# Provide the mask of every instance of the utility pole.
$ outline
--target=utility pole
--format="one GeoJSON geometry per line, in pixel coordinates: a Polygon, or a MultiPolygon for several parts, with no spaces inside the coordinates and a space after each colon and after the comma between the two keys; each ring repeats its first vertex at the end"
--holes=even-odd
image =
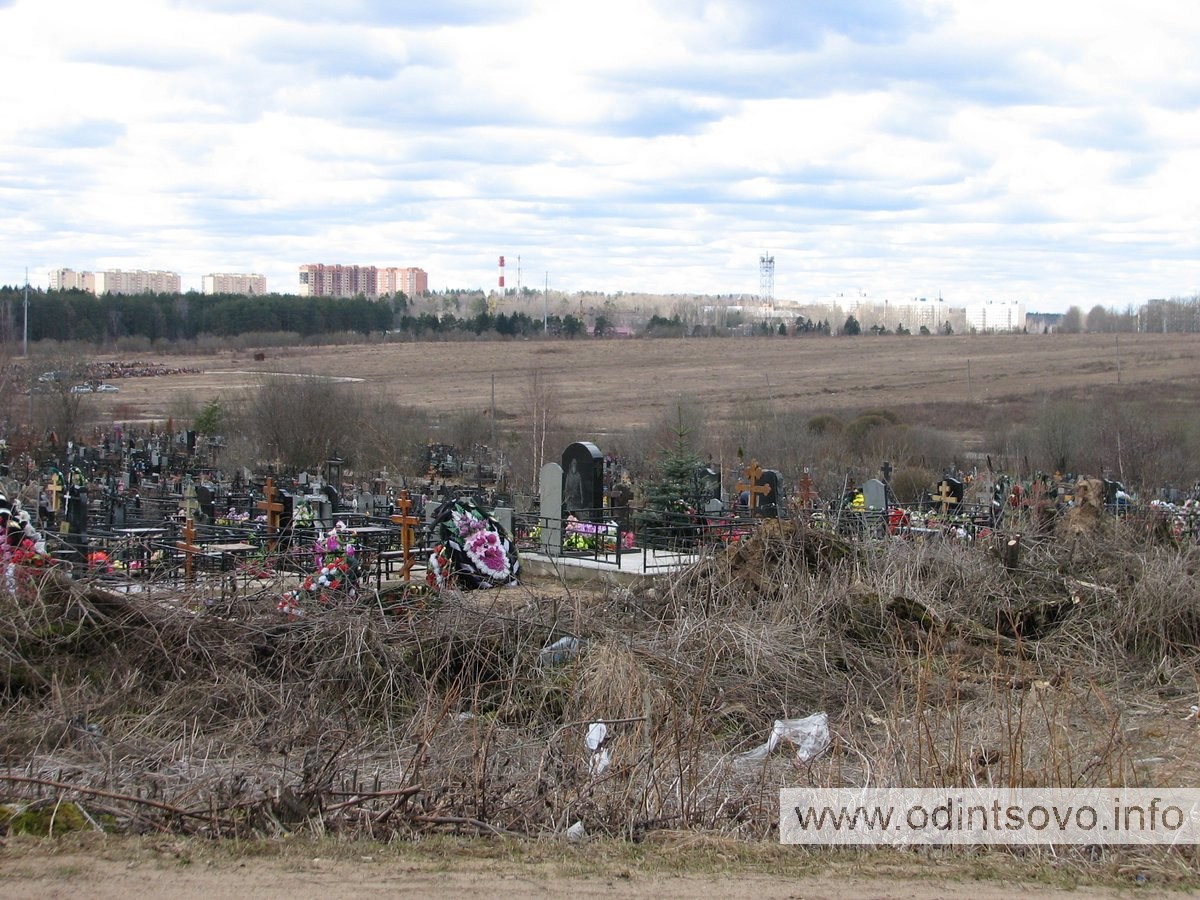
{"type": "Polygon", "coordinates": [[[28,358],[28,328],[29,306],[29,292],[28,269],[26,266],[25,275],[24,298],[24,317],[23,340],[23,357],[28,358]]]}

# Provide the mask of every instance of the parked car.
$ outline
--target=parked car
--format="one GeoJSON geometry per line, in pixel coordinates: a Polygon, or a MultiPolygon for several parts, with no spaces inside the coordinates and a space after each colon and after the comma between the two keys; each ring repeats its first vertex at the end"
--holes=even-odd
{"type": "Polygon", "coordinates": [[[84,394],[93,392],[92,386],[88,384],[78,384],[70,387],[70,393],[75,394],[84,394]]]}
{"type": "Polygon", "coordinates": [[[120,391],[119,387],[115,385],[106,383],[98,384],[94,389],[96,393],[115,393],[120,391]]]}

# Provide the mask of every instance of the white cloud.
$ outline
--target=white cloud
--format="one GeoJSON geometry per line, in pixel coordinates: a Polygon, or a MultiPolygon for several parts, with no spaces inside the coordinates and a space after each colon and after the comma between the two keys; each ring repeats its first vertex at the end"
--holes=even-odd
{"type": "Polygon", "coordinates": [[[0,147],[0,284],[59,267],[138,266],[179,270],[192,288],[207,271],[264,271],[273,290],[293,290],[299,264],[315,261],[424,267],[435,287],[491,286],[497,254],[515,255],[561,290],[756,293],[760,252],[776,255],[776,296],[804,299],[849,289],[951,299],[1019,298],[1051,308],[1098,302],[1117,305],[1200,290],[1200,212],[1191,183],[1200,155],[1200,20],[1182,0],[986,4],[963,0],[786,3],[761,0],[621,0],[601,6],[550,1],[417,3],[239,0],[94,4],[82,0],[20,0],[0,7],[0,28],[11,50],[0,62],[0,103],[8,115],[0,147]]]}

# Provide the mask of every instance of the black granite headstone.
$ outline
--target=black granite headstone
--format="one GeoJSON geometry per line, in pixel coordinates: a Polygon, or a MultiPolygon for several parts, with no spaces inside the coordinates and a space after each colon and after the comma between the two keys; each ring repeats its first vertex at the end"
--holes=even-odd
{"type": "Polygon", "coordinates": [[[603,496],[604,458],[598,447],[589,442],[577,442],[567,446],[562,455],[564,512],[589,521],[599,521],[603,516],[603,496]]]}

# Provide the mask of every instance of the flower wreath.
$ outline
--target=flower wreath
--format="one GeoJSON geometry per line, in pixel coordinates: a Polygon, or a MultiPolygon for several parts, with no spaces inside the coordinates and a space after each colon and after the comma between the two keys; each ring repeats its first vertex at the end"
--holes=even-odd
{"type": "Polygon", "coordinates": [[[478,506],[472,498],[462,498],[443,502],[436,511],[431,526],[434,545],[430,558],[427,582],[437,588],[456,586],[466,589],[483,589],[515,583],[521,570],[517,548],[509,533],[491,513],[478,506]]]}
{"type": "Polygon", "coordinates": [[[302,618],[306,613],[305,607],[311,605],[313,600],[319,607],[329,607],[344,599],[353,599],[357,593],[357,586],[360,570],[360,561],[348,530],[343,522],[338,521],[332,530],[320,535],[313,546],[313,559],[315,571],[307,576],[298,588],[285,593],[277,605],[278,610],[291,618],[302,618]]]}

